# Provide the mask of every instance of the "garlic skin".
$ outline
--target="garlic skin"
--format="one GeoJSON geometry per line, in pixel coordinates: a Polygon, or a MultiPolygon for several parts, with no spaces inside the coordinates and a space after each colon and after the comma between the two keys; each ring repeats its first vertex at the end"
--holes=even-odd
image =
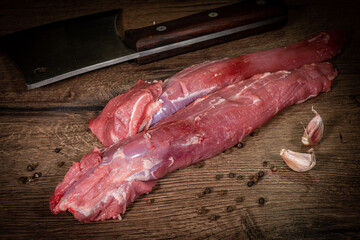
{"type": "Polygon", "coordinates": [[[305,172],[310,170],[316,165],[316,161],[314,149],[311,148],[311,149],[306,152],[308,153],[304,153],[294,152],[290,150],[284,149],[281,150],[280,154],[287,165],[293,170],[297,172],[305,172]]]}
{"type": "Polygon", "coordinates": [[[306,146],[311,146],[315,145],[320,142],[321,139],[323,135],[324,126],[323,121],[320,115],[315,111],[313,107],[312,106],[312,111],[315,115],[315,116],[308,124],[306,128],[302,137],[302,143],[306,146]]]}

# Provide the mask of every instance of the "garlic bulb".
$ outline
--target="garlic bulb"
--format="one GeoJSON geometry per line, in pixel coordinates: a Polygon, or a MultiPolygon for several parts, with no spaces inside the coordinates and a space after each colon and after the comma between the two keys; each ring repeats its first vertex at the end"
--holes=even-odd
{"type": "Polygon", "coordinates": [[[284,149],[281,150],[280,154],[287,165],[293,170],[297,172],[303,172],[308,171],[313,168],[316,164],[315,152],[312,148],[306,153],[302,153],[294,152],[290,150],[284,149]]]}
{"type": "Polygon", "coordinates": [[[312,146],[317,144],[321,139],[323,135],[324,125],[321,116],[315,111],[313,107],[312,106],[312,110],[315,115],[315,116],[309,123],[306,128],[302,137],[302,143],[306,146],[312,146]]]}

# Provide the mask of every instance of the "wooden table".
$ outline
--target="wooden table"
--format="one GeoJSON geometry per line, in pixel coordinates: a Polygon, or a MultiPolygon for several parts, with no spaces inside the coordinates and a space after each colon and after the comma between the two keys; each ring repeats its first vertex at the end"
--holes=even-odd
{"type": "MultiPolygon", "coordinates": [[[[125,63],[89,73],[37,89],[28,91],[21,75],[13,63],[4,53],[0,53],[0,177],[0,239],[47,239],[156,239],[172,238],[183,239],[261,239],[265,238],[286,239],[338,239],[360,237],[360,140],[360,53],[359,4],[354,1],[288,1],[289,21],[286,26],[274,31],[189,53],[141,66],[134,62],[125,63]],[[345,29],[349,35],[342,53],[332,61],[340,73],[330,91],[299,105],[292,106],[280,113],[259,130],[255,136],[246,138],[242,149],[235,148],[206,161],[204,166],[193,166],[174,172],[159,180],[158,184],[150,194],[141,197],[131,204],[122,221],[110,220],[102,222],[80,223],[69,213],[54,215],[49,210],[48,201],[55,188],[72,164],[100,143],[87,127],[89,120],[99,114],[104,105],[113,97],[129,89],[139,79],[147,80],[164,79],[190,65],[213,59],[236,56],[250,52],[282,46],[302,39],[319,31],[334,28],[345,29]],[[307,123],[313,116],[311,105],[322,115],[325,125],[324,139],[315,148],[317,156],[317,166],[307,173],[297,173],[290,170],[279,156],[280,149],[285,147],[297,151],[304,151],[300,141],[303,131],[301,122],[307,123]],[[247,185],[248,177],[261,170],[265,172],[263,179],[250,189],[247,185]],[[18,182],[19,177],[32,175],[35,171],[43,174],[37,181],[24,184],[18,182]],[[196,194],[202,192],[206,186],[213,188],[213,192],[202,198],[196,198],[196,194]],[[27,172],[27,166],[32,163],[38,165],[34,172],[27,172]],[[203,206],[210,210],[207,214],[198,214],[197,210],[203,206]],[[219,219],[212,221],[208,219],[211,214],[220,215],[219,219]],[[262,207],[257,202],[261,196],[266,200],[262,207]],[[216,173],[225,175],[220,181],[215,179],[216,173]],[[229,213],[225,210],[228,205],[236,209],[229,213]],[[271,172],[270,166],[276,166],[279,171],[271,172]],[[228,173],[236,173],[236,178],[229,178],[228,173]],[[244,201],[238,203],[234,200],[243,196],[244,201]],[[219,194],[223,190],[228,190],[226,195],[219,194]],[[155,200],[152,204],[147,203],[149,199],[155,200]]],[[[112,9],[123,8],[124,29],[141,27],[169,20],[232,3],[232,0],[216,1],[209,0],[187,1],[82,1],[29,1],[9,0],[0,2],[0,35],[55,21],[112,9]]]]}

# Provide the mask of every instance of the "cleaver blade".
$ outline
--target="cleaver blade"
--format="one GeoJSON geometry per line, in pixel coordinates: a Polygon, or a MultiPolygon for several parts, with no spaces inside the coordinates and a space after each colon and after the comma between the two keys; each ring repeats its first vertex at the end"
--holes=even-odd
{"type": "Polygon", "coordinates": [[[126,30],[122,38],[117,30],[116,22],[119,17],[120,10],[114,10],[49,24],[0,37],[0,46],[14,61],[23,75],[28,89],[33,89],[78,75],[112,65],[131,60],[137,60],[138,63],[142,64],[229,41],[272,30],[287,23],[287,7],[281,0],[246,0],[235,4],[199,13],[178,19],[138,29],[126,30]]]}

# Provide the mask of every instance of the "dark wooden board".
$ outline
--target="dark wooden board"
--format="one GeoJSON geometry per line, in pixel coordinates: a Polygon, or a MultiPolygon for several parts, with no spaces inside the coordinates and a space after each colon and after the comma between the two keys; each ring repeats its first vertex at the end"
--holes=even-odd
{"type": "MultiPolygon", "coordinates": [[[[354,1],[288,1],[289,21],[286,26],[274,31],[230,42],[145,65],[130,62],[89,73],[27,92],[23,79],[13,63],[4,53],[0,52],[0,164],[0,239],[9,239],[223,239],[339,239],[360,237],[360,161],[360,36],[358,20],[359,4],[354,1]],[[342,53],[332,61],[338,69],[339,75],[330,92],[322,94],[301,104],[292,106],[280,113],[259,130],[255,136],[249,136],[243,141],[244,147],[240,149],[235,148],[229,153],[222,153],[206,161],[202,168],[192,166],[172,173],[163,178],[149,195],[143,196],[130,205],[122,221],[110,220],[102,222],[80,223],[68,212],[53,216],[48,207],[48,201],[55,188],[72,164],[100,143],[87,127],[88,121],[99,113],[108,100],[130,88],[139,79],[147,80],[164,79],[190,65],[209,60],[233,56],[284,45],[300,40],[322,29],[342,28],[348,32],[348,39],[342,53]],[[315,148],[318,162],[314,169],[306,173],[295,173],[286,166],[279,155],[280,150],[285,147],[295,151],[306,151],[300,141],[303,131],[300,121],[306,123],[313,117],[311,105],[322,115],[325,125],[324,139],[315,148]],[[33,174],[26,170],[29,163],[38,163],[37,171],[43,174],[35,183],[19,184],[17,178],[33,174]],[[251,188],[247,187],[248,177],[261,170],[265,172],[263,180],[251,188]],[[202,192],[205,187],[212,187],[214,192],[202,198],[196,198],[196,194],[202,192]],[[204,206],[211,211],[204,215],[197,214],[197,209],[204,206]],[[244,176],[243,180],[228,178],[229,173],[244,176]],[[212,213],[221,217],[216,222],[207,219],[212,213]],[[257,202],[260,197],[264,197],[266,201],[263,207],[257,202]],[[236,209],[230,213],[225,212],[226,206],[232,206],[236,209]],[[277,172],[270,171],[270,164],[279,167],[277,172]],[[215,180],[215,174],[225,174],[221,180],[215,180]],[[226,196],[219,195],[220,190],[229,190],[226,196]],[[244,202],[236,203],[235,198],[244,197],[244,202]],[[150,198],[155,200],[152,204],[146,203],[150,198]],[[268,166],[264,167],[262,162],[267,160],[268,166]],[[57,154],[54,148],[62,148],[57,154]],[[65,162],[60,168],[58,162],[65,162]]],[[[75,1],[64,1],[60,4],[55,1],[11,1],[0,2],[0,35],[55,21],[122,7],[124,29],[138,28],[188,15],[233,3],[234,1],[221,1],[201,0],[188,2],[176,1],[75,1]]]]}

